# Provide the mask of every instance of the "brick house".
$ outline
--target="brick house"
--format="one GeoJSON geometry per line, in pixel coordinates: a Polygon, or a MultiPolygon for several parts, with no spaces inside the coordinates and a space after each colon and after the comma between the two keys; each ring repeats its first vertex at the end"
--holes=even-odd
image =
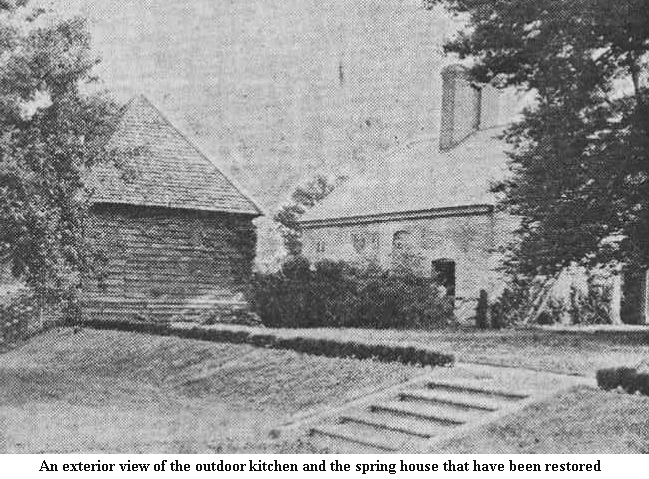
{"type": "Polygon", "coordinates": [[[104,164],[93,170],[90,179],[92,207],[86,235],[103,257],[102,278],[98,281],[86,281],[84,288],[84,313],[87,318],[130,318],[139,315],[165,321],[180,313],[191,313],[243,305],[255,255],[256,235],[252,220],[261,215],[260,209],[145,98],[141,96],[133,99],[125,106],[115,132],[107,143],[109,149],[117,154],[119,168],[112,164],[104,164]]]}
{"type": "MultiPolygon", "coordinates": [[[[390,151],[378,161],[373,169],[345,183],[303,216],[303,254],[313,261],[328,259],[363,263],[372,262],[390,270],[398,263],[424,276],[435,278],[456,301],[456,314],[462,321],[473,314],[479,291],[484,288],[491,297],[499,295],[505,283],[498,268],[502,260],[499,250],[509,242],[519,220],[495,210],[496,198],[490,190],[490,183],[504,178],[508,173],[506,143],[498,137],[520,108],[520,101],[487,85],[476,85],[468,79],[464,68],[453,64],[442,71],[442,106],[440,130],[438,137],[418,139],[390,151]]],[[[621,276],[609,278],[613,293],[611,312],[613,319],[636,323],[649,323],[647,276],[643,273],[638,279],[628,277],[623,291],[621,276]]],[[[569,272],[562,275],[549,293],[559,298],[567,297],[572,284],[583,282],[582,278],[569,272]]]]}
{"type": "Polygon", "coordinates": [[[459,308],[472,309],[480,288],[495,294],[501,283],[496,268],[499,258],[496,250],[507,241],[507,234],[515,225],[511,218],[495,211],[495,199],[489,188],[490,182],[504,177],[507,159],[503,142],[497,138],[507,120],[508,111],[502,104],[502,94],[492,87],[476,85],[468,80],[463,67],[451,66],[443,70],[442,120],[439,137],[418,139],[390,151],[371,170],[341,186],[302,217],[304,255],[314,261],[325,259],[372,262],[388,269],[405,261],[420,274],[437,278],[455,298],[459,308]]]}

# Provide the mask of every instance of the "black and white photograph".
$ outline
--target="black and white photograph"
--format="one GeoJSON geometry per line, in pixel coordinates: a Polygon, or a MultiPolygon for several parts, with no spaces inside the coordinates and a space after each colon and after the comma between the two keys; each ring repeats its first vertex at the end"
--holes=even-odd
{"type": "MultiPolygon", "coordinates": [[[[649,1],[635,0],[0,0],[0,454],[273,454],[335,454],[520,455],[649,454],[649,1]]],[[[594,471],[593,460],[555,471],[594,471]]]]}

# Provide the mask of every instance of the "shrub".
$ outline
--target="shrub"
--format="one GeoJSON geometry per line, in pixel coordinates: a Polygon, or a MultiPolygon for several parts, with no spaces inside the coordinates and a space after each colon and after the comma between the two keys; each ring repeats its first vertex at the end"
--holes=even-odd
{"type": "Polygon", "coordinates": [[[490,314],[491,322],[491,328],[495,330],[501,329],[507,325],[504,321],[504,315],[502,311],[502,306],[499,304],[495,304],[491,306],[490,314]]]}
{"type": "Polygon", "coordinates": [[[492,301],[490,314],[491,314],[492,325],[496,325],[499,327],[505,327],[509,325],[525,321],[532,305],[532,293],[533,287],[529,281],[519,278],[514,278],[499,297],[492,301]]]}
{"type": "Polygon", "coordinates": [[[489,325],[488,317],[489,309],[488,296],[486,290],[481,290],[480,293],[476,309],[476,327],[480,329],[487,329],[489,325]]]}
{"type": "MultiPolygon", "coordinates": [[[[612,295],[613,291],[612,286],[607,280],[608,276],[591,272],[586,278],[586,288],[578,288],[574,283],[570,285],[569,294],[565,297],[557,297],[553,295],[548,299],[542,311],[538,313],[535,322],[541,325],[552,325],[569,319],[571,324],[610,324],[612,295]]],[[[533,280],[518,277],[512,279],[501,296],[495,300],[491,306],[492,324],[495,320],[501,328],[508,325],[528,321],[530,313],[534,313],[538,306],[534,302],[545,295],[547,283],[539,279],[533,280]]]]}
{"type": "Polygon", "coordinates": [[[611,304],[613,293],[611,284],[599,284],[594,276],[589,276],[587,282],[587,290],[586,295],[582,294],[572,285],[570,295],[570,304],[569,311],[572,324],[611,324],[611,304]]]}
{"type": "Polygon", "coordinates": [[[319,327],[362,327],[386,329],[391,328],[417,328],[438,327],[448,324],[452,318],[453,308],[450,299],[440,296],[434,284],[428,279],[405,273],[397,275],[382,270],[375,266],[357,267],[341,262],[324,261],[311,266],[305,258],[292,258],[284,264],[279,273],[254,275],[250,304],[266,326],[298,328],[319,327]]]}
{"type": "Polygon", "coordinates": [[[30,324],[35,322],[37,314],[34,307],[34,301],[32,295],[27,292],[23,291],[6,297],[0,303],[0,341],[11,343],[24,338],[28,336],[29,332],[30,324]]]}
{"type": "Polygon", "coordinates": [[[405,364],[427,366],[448,366],[454,363],[453,355],[409,347],[364,344],[350,341],[342,341],[303,337],[283,338],[268,334],[253,334],[246,331],[236,331],[225,329],[209,329],[197,327],[191,328],[174,328],[167,323],[161,323],[126,321],[113,321],[91,320],[83,323],[87,326],[96,329],[109,329],[161,335],[173,335],[184,338],[236,344],[248,344],[252,346],[294,351],[306,354],[331,357],[366,359],[373,359],[384,362],[401,362],[405,364]]]}
{"type": "Polygon", "coordinates": [[[596,377],[598,385],[601,389],[608,390],[612,390],[620,387],[628,393],[633,394],[637,392],[649,396],[649,374],[643,373],[638,373],[636,369],[627,367],[622,367],[618,368],[604,369],[597,371],[596,377]]]}

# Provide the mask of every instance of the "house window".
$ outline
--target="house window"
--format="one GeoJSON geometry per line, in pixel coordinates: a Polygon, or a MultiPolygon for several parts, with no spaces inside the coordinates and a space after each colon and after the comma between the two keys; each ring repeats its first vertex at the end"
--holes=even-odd
{"type": "Polygon", "coordinates": [[[326,250],[326,245],[324,241],[318,241],[316,244],[316,252],[319,253],[324,253],[326,250]]]}
{"type": "Polygon", "coordinates": [[[351,238],[352,245],[357,254],[361,254],[365,249],[367,245],[367,240],[364,235],[360,234],[353,234],[352,233],[351,238]]]}
{"type": "Polygon", "coordinates": [[[370,243],[372,250],[378,250],[379,248],[379,237],[378,233],[374,233],[370,235],[370,243]]]}
{"type": "Polygon", "coordinates": [[[456,291],[456,264],[454,261],[447,259],[440,259],[432,262],[432,267],[431,276],[434,282],[446,289],[448,296],[455,296],[456,291]]]}
{"type": "Polygon", "coordinates": [[[405,250],[409,242],[410,237],[410,233],[406,231],[399,231],[393,234],[393,250],[398,251],[405,250]]]}

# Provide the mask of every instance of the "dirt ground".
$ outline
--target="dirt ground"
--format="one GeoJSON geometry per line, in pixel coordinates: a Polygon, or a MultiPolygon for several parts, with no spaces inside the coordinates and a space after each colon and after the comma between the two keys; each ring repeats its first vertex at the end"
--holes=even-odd
{"type": "Polygon", "coordinates": [[[277,427],[288,421],[294,414],[342,403],[388,385],[398,383],[425,372],[423,368],[348,359],[332,359],[240,345],[221,344],[120,332],[84,330],[77,334],[65,329],[44,334],[19,347],[0,356],[0,452],[30,453],[103,452],[182,453],[205,452],[313,452],[309,445],[293,438],[277,437],[277,427]]]}

